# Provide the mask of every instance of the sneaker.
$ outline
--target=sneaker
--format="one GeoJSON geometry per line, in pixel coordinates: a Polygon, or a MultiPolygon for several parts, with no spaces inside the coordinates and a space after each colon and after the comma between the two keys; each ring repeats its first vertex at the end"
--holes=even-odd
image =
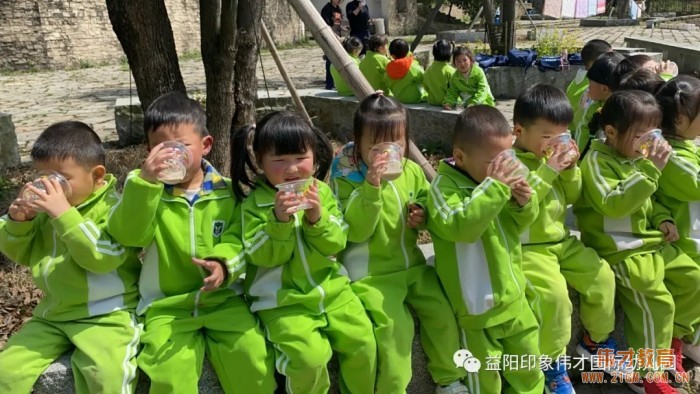
{"type": "MultiPolygon", "coordinates": [[[[613,354],[617,354],[618,349],[614,339],[609,337],[606,341],[600,343],[592,341],[588,333],[585,333],[579,344],[577,346],[576,350],[578,354],[587,360],[590,364],[601,363],[598,359],[599,352],[601,352],[605,349],[609,349],[613,354]]],[[[601,369],[607,374],[632,372],[632,369],[630,365],[623,365],[619,362],[616,362],[615,365],[607,365],[607,362],[601,369]]]]}
{"type": "Polygon", "coordinates": [[[682,353],[688,358],[689,358],[700,365],[700,345],[694,345],[684,342],[682,345],[682,353]]]}
{"type": "Polygon", "coordinates": [[[550,369],[544,371],[545,381],[545,389],[548,394],[576,394],[565,367],[564,364],[557,361],[552,363],[550,369]]]}
{"type": "Polygon", "coordinates": [[[674,368],[670,372],[674,375],[679,372],[682,373],[686,373],[682,364],[683,358],[683,351],[682,353],[683,343],[680,338],[672,338],[671,348],[675,357],[674,358],[674,368]]]}
{"type": "Polygon", "coordinates": [[[461,381],[456,381],[451,384],[447,386],[443,386],[437,385],[435,390],[435,394],[469,394],[469,390],[467,388],[461,381]]]}

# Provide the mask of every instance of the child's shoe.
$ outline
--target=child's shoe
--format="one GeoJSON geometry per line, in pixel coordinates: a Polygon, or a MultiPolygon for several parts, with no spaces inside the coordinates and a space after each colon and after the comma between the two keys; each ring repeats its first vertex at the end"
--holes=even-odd
{"type": "MultiPolygon", "coordinates": [[[[605,353],[604,350],[607,349],[616,355],[618,351],[616,341],[610,337],[604,342],[599,343],[592,341],[589,334],[585,333],[579,344],[577,346],[576,350],[578,354],[586,359],[591,364],[597,364],[602,361],[595,358],[602,355],[598,352],[605,353]]],[[[616,357],[616,361],[614,365],[609,365],[606,362],[601,368],[605,373],[610,374],[621,372],[631,372],[631,365],[623,365],[617,356],[616,357]]]]}
{"type": "Polygon", "coordinates": [[[447,386],[443,386],[437,385],[435,390],[435,394],[469,394],[469,391],[465,385],[461,381],[457,381],[447,386]]]}
{"type": "Polygon", "coordinates": [[[639,394],[677,394],[678,392],[676,389],[667,383],[661,382],[655,382],[647,380],[644,380],[642,384],[631,384],[627,385],[631,388],[631,390],[639,394]]]}
{"type": "Polygon", "coordinates": [[[575,394],[575,391],[568,375],[565,365],[557,361],[552,363],[550,369],[544,371],[545,381],[545,391],[550,394],[575,394]]]}
{"type": "Polygon", "coordinates": [[[671,370],[671,373],[675,375],[677,373],[686,373],[682,364],[683,356],[682,348],[683,350],[683,341],[679,338],[672,338],[671,348],[674,356],[674,369],[671,370]]]}
{"type": "Polygon", "coordinates": [[[692,360],[696,363],[700,364],[700,345],[694,345],[684,342],[683,341],[682,347],[682,351],[684,355],[692,360]]]}

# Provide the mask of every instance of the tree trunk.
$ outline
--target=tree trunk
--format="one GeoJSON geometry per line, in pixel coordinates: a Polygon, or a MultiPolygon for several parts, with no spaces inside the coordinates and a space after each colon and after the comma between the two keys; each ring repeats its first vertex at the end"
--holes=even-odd
{"type": "Polygon", "coordinates": [[[616,14],[618,19],[629,19],[630,7],[629,0],[617,0],[616,10],[616,14]]]}
{"type": "Polygon", "coordinates": [[[516,0],[504,0],[501,8],[502,30],[502,36],[501,36],[504,53],[515,47],[515,32],[516,0]]]}
{"type": "Polygon", "coordinates": [[[482,14],[484,18],[486,30],[488,35],[488,39],[492,54],[503,54],[503,48],[501,47],[496,28],[494,21],[494,11],[491,0],[482,0],[483,10],[482,14]]]}
{"type": "Polygon", "coordinates": [[[237,127],[247,124],[255,123],[256,117],[257,82],[256,71],[258,59],[258,49],[260,44],[260,31],[264,2],[253,0],[239,0],[238,17],[238,51],[235,64],[234,93],[235,108],[232,127],[237,127]]]}
{"type": "Polygon", "coordinates": [[[113,29],[122,47],[132,71],[140,102],[144,112],[153,101],[162,94],[174,91],[186,93],[186,89],[180,69],[172,30],[164,0],[156,0],[141,2],[136,6],[132,0],[106,0],[109,16],[113,29]]]}

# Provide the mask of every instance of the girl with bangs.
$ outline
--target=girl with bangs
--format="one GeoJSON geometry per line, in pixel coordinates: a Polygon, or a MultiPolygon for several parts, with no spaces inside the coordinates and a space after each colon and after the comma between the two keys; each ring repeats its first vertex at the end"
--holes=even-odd
{"type": "Polygon", "coordinates": [[[420,319],[421,341],[428,358],[428,368],[437,386],[436,393],[468,393],[461,381],[466,375],[464,368],[456,368],[452,356],[460,349],[459,334],[455,317],[433,267],[426,264],[425,258],[417,245],[418,231],[426,225],[425,207],[429,185],[420,167],[403,157],[409,145],[408,115],[404,107],[396,101],[377,93],[364,98],[355,114],[353,128],[353,141],[339,150],[331,165],[331,185],[349,226],[347,248],[338,255],[338,260],[344,265],[352,282],[351,287],[362,302],[373,323],[378,349],[377,393],[404,393],[411,379],[411,354],[414,326],[408,306],[412,307],[420,319]],[[393,171],[391,166],[398,167],[398,171],[393,171]]]}
{"type": "Polygon", "coordinates": [[[259,125],[242,128],[233,135],[231,157],[235,158],[231,170],[235,195],[244,200],[241,205],[242,237],[248,267],[245,280],[245,293],[253,312],[257,313],[276,352],[276,368],[286,379],[286,392],[291,393],[327,393],[330,387],[327,366],[333,351],[337,352],[340,368],[340,387],[342,393],[373,393],[376,364],[376,346],[371,323],[361,303],[352,291],[344,268],[330,257],[345,249],[348,229],[329,186],[318,180],[325,178],[332,155],[330,142],[324,134],[310,125],[298,114],[291,112],[273,112],[262,119],[259,125]],[[291,185],[296,185],[295,189],[286,189],[291,185]]]}

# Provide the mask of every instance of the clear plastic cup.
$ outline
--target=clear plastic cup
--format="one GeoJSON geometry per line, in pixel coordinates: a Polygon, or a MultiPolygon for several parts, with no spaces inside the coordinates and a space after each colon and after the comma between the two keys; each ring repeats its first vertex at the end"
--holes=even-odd
{"type": "Polygon", "coordinates": [[[314,178],[308,178],[299,180],[282,183],[275,185],[278,190],[283,191],[289,193],[294,193],[300,201],[300,204],[295,207],[296,211],[306,210],[312,208],[312,205],[307,201],[306,194],[314,178]]]}
{"type": "Polygon", "coordinates": [[[508,175],[511,176],[526,178],[529,174],[529,169],[518,159],[514,150],[512,149],[507,149],[498,154],[493,160],[489,166],[487,173],[491,174],[493,169],[494,163],[503,160],[510,170],[508,175]]]}
{"type": "Polygon", "coordinates": [[[179,184],[185,177],[187,172],[187,168],[192,164],[192,156],[187,148],[184,144],[174,141],[167,141],[163,143],[163,149],[173,149],[174,156],[164,161],[169,166],[160,172],[157,179],[161,182],[167,184],[179,184]]]}
{"type": "MultiPolygon", "coordinates": [[[[70,185],[67,180],[64,176],[57,172],[52,172],[44,175],[42,175],[33,181],[32,181],[31,185],[40,190],[46,191],[45,185],[42,180],[47,179],[49,180],[54,179],[58,181],[61,186],[66,197],[70,197],[72,190],[70,185]]],[[[22,199],[29,201],[38,199],[40,197],[26,187],[22,192],[22,199]]]]}
{"type": "Polygon", "coordinates": [[[638,138],[635,142],[633,146],[634,151],[641,154],[643,157],[647,157],[653,144],[655,140],[664,140],[660,129],[655,129],[650,131],[638,138]]]}
{"type": "Polygon", "coordinates": [[[571,159],[576,158],[577,154],[575,147],[575,141],[570,133],[566,132],[549,138],[543,145],[542,150],[548,160],[552,155],[556,147],[562,145],[567,148],[566,158],[571,159]]]}
{"type": "Polygon", "coordinates": [[[392,142],[385,142],[373,146],[370,152],[370,161],[374,161],[375,157],[384,153],[388,153],[385,171],[381,177],[383,180],[390,181],[397,179],[403,173],[403,165],[402,161],[403,157],[403,151],[400,145],[392,142]]]}

